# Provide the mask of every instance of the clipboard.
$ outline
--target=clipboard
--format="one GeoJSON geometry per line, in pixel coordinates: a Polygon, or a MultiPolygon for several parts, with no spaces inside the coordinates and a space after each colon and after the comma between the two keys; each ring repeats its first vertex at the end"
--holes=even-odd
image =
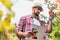
{"type": "Polygon", "coordinates": [[[37,39],[34,39],[30,38],[30,40],[43,40],[43,36],[45,35],[46,29],[45,27],[39,26],[34,24],[32,25],[35,30],[38,31],[36,34],[37,39]]]}

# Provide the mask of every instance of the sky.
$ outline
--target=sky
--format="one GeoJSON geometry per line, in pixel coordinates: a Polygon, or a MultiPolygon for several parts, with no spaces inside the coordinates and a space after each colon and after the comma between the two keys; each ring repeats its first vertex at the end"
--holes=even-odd
{"type": "Polygon", "coordinates": [[[45,11],[41,12],[43,14],[48,17],[48,12],[47,5],[42,3],[44,3],[44,1],[43,0],[33,1],[35,2],[31,1],[23,0],[19,0],[13,5],[12,10],[13,11],[16,13],[15,16],[15,22],[19,23],[18,22],[21,16],[25,16],[26,15],[31,14],[32,10],[32,6],[36,3],[41,3],[44,10],[45,11]]]}
{"type": "MultiPolygon", "coordinates": [[[[41,3],[44,10],[44,11],[40,13],[43,14],[48,17],[49,16],[48,11],[49,11],[46,4],[44,4],[44,0],[36,0],[32,1],[24,0],[12,0],[13,4],[13,6],[11,8],[12,11],[15,12],[15,16],[12,20],[11,22],[14,23],[18,23],[21,16],[25,16],[26,15],[31,14],[32,10],[32,6],[36,3],[41,3]]],[[[0,8],[3,12],[4,16],[3,14],[3,20],[5,18],[7,13],[9,12],[1,2],[0,3],[0,8]]]]}

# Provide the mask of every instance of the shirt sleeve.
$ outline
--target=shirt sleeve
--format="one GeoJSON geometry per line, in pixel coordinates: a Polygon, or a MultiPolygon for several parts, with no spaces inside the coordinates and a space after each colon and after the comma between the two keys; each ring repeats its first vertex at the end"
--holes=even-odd
{"type": "Polygon", "coordinates": [[[17,28],[17,32],[20,31],[22,31],[23,23],[23,18],[21,17],[18,24],[17,28]]]}

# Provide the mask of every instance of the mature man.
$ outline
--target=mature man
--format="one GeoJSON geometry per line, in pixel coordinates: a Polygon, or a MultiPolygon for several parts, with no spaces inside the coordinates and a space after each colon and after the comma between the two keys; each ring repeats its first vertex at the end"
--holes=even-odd
{"type": "MultiPolygon", "coordinates": [[[[32,14],[30,15],[25,16],[20,18],[19,23],[17,29],[17,36],[20,37],[20,40],[30,40],[25,38],[28,38],[32,35],[28,33],[31,32],[32,32],[33,26],[32,28],[32,23],[33,25],[35,20],[33,19],[35,19],[39,22],[36,24],[38,24],[45,27],[46,28],[46,32],[49,33],[51,33],[52,29],[52,17],[53,19],[52,15],[50,18],[49,16],[49,23],[47,28],[47,25],[44,24],[42,20],[39,19],[39,16],[40,12],[44,11],[43,10],[41,6],[37,4],[33,6],[32,7],[32,14]]],[[[46,36],[44,34],[43,39],[44,40],[46,40],[46,36]]],[[[52,13],[52,12],[51,11],[51,13],[52,13]]]]}

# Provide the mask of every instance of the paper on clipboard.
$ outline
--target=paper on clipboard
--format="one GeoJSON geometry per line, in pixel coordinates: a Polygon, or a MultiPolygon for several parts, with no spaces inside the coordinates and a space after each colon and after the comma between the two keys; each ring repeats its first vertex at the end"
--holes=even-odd
{"type": "Polygon", "coordinates": [[[32,25],[34,28],[35,29],[39,32],[36,34],[37,38],[36,40],[42,40],[43,37],[46,31],[46,28],[41,26],[39,26],[35,24],[32,25]]]}

